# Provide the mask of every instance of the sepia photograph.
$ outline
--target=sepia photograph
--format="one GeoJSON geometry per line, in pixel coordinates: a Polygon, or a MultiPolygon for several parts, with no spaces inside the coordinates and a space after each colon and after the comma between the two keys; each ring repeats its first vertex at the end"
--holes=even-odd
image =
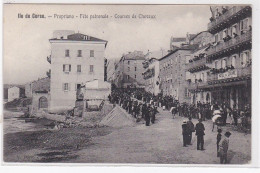
{"type": "Polygon", "coordinates": [[[252,128],[252,118],[259,115],[252,114],[252,91],[252,25],[252,14],[253,8],[251,4],[148,4],[20,4],[4,3],[3,8],[3,133],[3,163],[39,163],[43,164],[54,163],[106,164],[163,165],[215,165],[222,166],[235,165],[250,166],[252,162],[252,128]]]}

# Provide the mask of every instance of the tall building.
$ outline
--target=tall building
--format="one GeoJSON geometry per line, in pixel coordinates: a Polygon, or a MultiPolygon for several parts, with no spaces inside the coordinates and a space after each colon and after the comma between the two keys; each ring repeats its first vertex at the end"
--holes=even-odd
{"type": "Polygon", "coordinates": [[[198,48],[193,51],[190,56],[187,56],[186,63],[186,80],[188,84],[187,86],[190,97],[191,95],[191,99],[190,103],[196,104],[199,101],[203,103],[209,103],[211,98],[211,94],[209,90],[200,90],[200,87],[203,86],[207,85],[208,74],[210,70],[211,64],[207,62],[206,57],[206,51],[210,46],[211,42],[212,44],[213,35],[206,31],[204,31],[199,33],[191,39],[190,44],[192,45],[197,44],[198,48]]]}
{"type": "Polygon", "coordinates": [[[211,103],[217,102],[220,104],[225,102],[233,108],[235,106],[238,108],[242,108],[247,104],[251,104],[251,63],[252,27],[252,13],[251,6],[211,6],[212,16],[208,25],[208,32],[214,35],[214,41],[205,51],[206,56],[205,56],[197,61],[193,61],[190,66],[198,66],[192,70],[197,70],[196,71],[207,68],[207,76],[205,81],[201,80],[195,85],[192,95],[194,101],[205,100],[205,97],[209,99],[211,103]],[[204,95],[205,92],[209,92],[211,94],[204,95]]]}
{"type": "Polygon", "coordinates": [[[191,54],[193,49],[189,47],[185,47],[187,48],[179,48],[171,52],[165,56],[160,59],[159,60],[160,74],[159,72],[160,84],[160,90],[163,94],[164,95],[170,95],[179,100],[179,102],[189,102],[190,100],[190,96],[188,95],[187,86],[188,84],[186,80],[186,70],[185,68],[187,56],[191,54]]]}
{"type": "Polygon", "coordinates": [[[87,35],[79,33],[75,33],[72,31],[55,31],[52,39],[49,40],[51,45],[51,54],[47,59],[51,65],[51,73],[50,96],[50,110],[56,109],[71,108],[75,106],[76,96],[76,92],[80,85],[89,81],[96,80],[104,81],[104,53],[107,43],[107,41],[87,35]]]}
{"type": "Polygon", "coordinates": [[[142,51],[133,51],[135,52],[130,52],[127,54],[122,56],[120,60],[115,66],[115,85],[120,88],[144,88],[145,81],[144,81],[142,73],[144,72],[143,63],[145,59],[145,57],[142,51]]]}
{"type": "Polygon", "coordinates": [[[159,63],[159,59],[165,56],[167,52],[166,50],[162,49],[161,50],[148,52],[145,56],[145,61],[143,62],[143,66],[144,70],[143,75],[145,82],[145,90],[155,95],[157,95],[160,93],[159,82],[159,74],[160,70],[159,63]]]}
{"type": "Polygon", "coordinates": [[[158,95],[160,93],[159,84],[159,71],[160,73],[159,67],[159,63],[158,59],[154,58],[149,58],[151,59],[147,59],[143,64],[143,66],[145,70],[143,73],[143,75],[145,82],[145,89],[146,91],[151,93],[155,95],[158,95]]]}

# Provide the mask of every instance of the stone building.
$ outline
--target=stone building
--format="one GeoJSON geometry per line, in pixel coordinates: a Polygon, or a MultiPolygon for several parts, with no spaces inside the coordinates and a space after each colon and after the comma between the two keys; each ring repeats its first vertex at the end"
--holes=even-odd
{"type": "Polygon", "coordinates": [[[214,35],[214,41],[205,51],[206,56],[197,61],[193,61],[190,66],[193,70],[200,71],[207,69],[206,81],[201,81],[195,85],[195,89],[192,90],[192,96],[195,101],[205,101],[205,97],[208,98],[202,93],[210,92],[210,103],[228,103],[232,109],[235,105],[238,108],[242,108],[247,104],[251,104],[251,65],[252,28],[252,12],[250,6],[211,6],[212,16],[208,25],[208,32],[214,35]]]}
{"type": "Polygon", "coordinates": [[[104,81],[104,71],[105,73],[104,64],[104,53],[107,43],[107,41],[87,35],[79,33],[75,33],[72,31],[55,31],[52,39],[49,40],[51,45],[51,55],[47,59],[51,66],[51,73],[50,96],[50,110],[61,109],[70,109],[75,106],[76,96],[76,92],[79,87],[84,83],[97,79],[97,80],[104,81]]]}
{"type": "Polygon", "coordinates": [[[13,101],[15,99],[17,99],[25,96],[25,91],[24,87],[20,86],[12,86],[8,88],[8,102],[13,101]]]}
{"type": "Polygon", "coordinates": [[[122,56],[120,60],[115,66],[115,85],[120,88],[144,88],[144,86],[145,82],[142,74],[144,70],[143,65],[143,63],[145,59],[145,57],[142,51],[133,51],[135,52],[130,52],[127,54],[122,56]]]}
{"type": "Polygon", "coordinates": [[[179,102],[189,102],[190,100],[190,96],[187,90],[187,86],[188,84],[186,80],[186,71],[185,67],[186,61],[186,56],[190,56],[192,52],[192,48],[187,47],[185,48],[180,48],[173,51],[168,54],[160,59],[159,60],[160,74],[159,72],[160,84],[160,90],[163,94],[164,95],[170,95],[179,100],[179,102]]]}

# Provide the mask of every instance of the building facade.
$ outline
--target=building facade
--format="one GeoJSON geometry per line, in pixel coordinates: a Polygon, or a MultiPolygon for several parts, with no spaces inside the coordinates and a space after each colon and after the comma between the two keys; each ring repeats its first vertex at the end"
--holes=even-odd
{"type": "MultiPolygon", "coordinates": [[[[209,101],[212,103],[216,103],[220,104],[225,103],[231,107],[242,108],[246,105],[251,103],[251,70],[252,60],[251,56],[252,34],[252,12],[250,6],[211,6],[212,16],[208,25],[208,30],[214,37],[214,42],[204,51],[205,55],[197,61],[194,61],[189,65],[188,70],[194,72],[203,72],[203,70],[207,77],[194,84],[193,90],[191,88],[192,94],[193,102],[200,101],[209,101]],[[211,93],[206,95],[202,93],[211,93]]],[[[203,79],[203,77],[199,77],[199,79],[203,79]]]]}
{"type": "Polygon", "coordinates": [[[25,89],[21,87],[13,86],[9,88],[8,89],[8,102],[13,101],[15,99],[17,99],[25,96],[25,89]]]}
{"type": "Polygon", "coordinates": [[[163,94],[164,95],[170,95],[179,100],[179,102],[189,102],[190,100],[190,96],[188,92],[187,91],[187,86],[188,84],[186,80],[186,71],[185,67],[186,61],[186,56],[190,56],[192,50],[188,48],[180,48],[173,51],[171,52],[167,55],[163,57],[159,60],[159,66],[160,90],[163,94]]]}
{"type": "Polygon", "coordinates": [[[142,51],[133,51],[135,52],[130,52],[127,54],[122,56],[120,60],[115,66],[115,85],[119,88],[144,88],[145,84],[145,81],[142,74],[144,70],[143,65],[143,63],[145,59],[145,57],[142,51]]]}
{"type": "Polygon", "coordinates": [[[155,95],[158,95],[160,93],[159,84],[159,74],[160,70],[159,67],[159,63],[158,59],[154,58],[152,58],[147,60],[142,64],[145,66],[143,66],[145,70],[143,73],[143,75],[145,82],[145,89],[146,91],[151,93],[155,95]]]}
{"type": "Polygon", "coordinates": [[[57,109],[64,109],[71,108],[75,106],[76,96],[76,91],[82,84],[95,79],[102,81],[104,81],[104,52],[108,41],[103,40],[90,36],[79,33],[75,33],[59,31],[54,31],[54,38],[50,39],[51,49],[51,54],[47,59],[51,65],[51,73],[50,96],[50,110],[57,109]]]}

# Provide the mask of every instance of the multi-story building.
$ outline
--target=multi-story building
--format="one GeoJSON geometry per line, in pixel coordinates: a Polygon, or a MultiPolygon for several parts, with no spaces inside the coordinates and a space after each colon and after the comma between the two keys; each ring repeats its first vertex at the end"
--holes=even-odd
{"type": "Polygon", "coordinates": [[[190,56],[186,56],[186,80],[188,84],[187,88],[190,96],[191,96],[191,101],[189,102],[195,104],[199,101],[203,103],[209,103],[211,98],[211,94],[210,91],[206,90],[200,90],[199,87],[207,85],[207,80],[208,74],[210,70],[211,64],[207,62],[206,57],[206,51],[209,47],[212,42],[213,36],[209,32],[205,31],[199,33],[191,39],[190,44],[193,45],[198,45],[198,48],[193,51],[190,56]]]}
{"type": "Polygon", "coordinates": [[[158,59],[154,58],[149,58],[151,59],[148,59],[143,63],[145,70],[143,73],[143,75],[145,82],[145,89],[146,91],[151,93],[155,95],[158,95],[160,93],[159,84],[159,71],[160,73],[159,67],[159,63],[158,59]]]}
{"type": "Polygon", "coordinates": [[[209,66],[200,66],[200,68],[209,68],[207,72],[207,79],[203,84],[203,81],[197,84],[194,97],[200,93],[201,98],[204,91],[210,91],[210,99],[211,103],[217,102],[220,104],[225,102],[232,107],[242,108],[247,104],[251,104],[251,56],[252,34],[252,15],[251,6],[211,6],[212,16],[208,25],[208,32],[214,35],[214,42],[205,52],[207,57],[193,63],[202,64],[209,64],[209,66]]]}
{"type": "Polygon", "coordinates": [[[122,56],[120,60],[115,66],[115,85],[120,88],[136,88],[134,87],[140,88],[144,88],[145,81],[144,81],[142,73],[144,72],[143,63],[145,59],[145,57],[142,51],[133,51],[135,52],[130,52],[127,54],[122,56]]]}
{"type": "Polygon", "coordinates": [[[186,80],[186,72],[185,67],[187,56],[189,57],[192,52],[193,49],[189,47],[185,47],[187,48],[179,48],[171,52],[159,60],[160,74],[159,72],[160,84],[160,90],[163,94],[164,95],[170,95],[179,100],[179,102],[189,102],[190,100],[190,96],[187,87],[188,84],[186,80]]]}
{"type": "Polygon", "coordinates": [[[104,81],[104,52],[108,41],[103,40],[90,36],[79,33],[75,33],[72,31],[54,31],[54,38],[50,39],[51,47],[51,55],[47,59],[51,65],[51,73],[50,96],[50,110],[57,109],[69,108],[75,106],[76,96],[76,91],[80,86],[88,81],[96,80],[104,81]]]}
{"type": "Polygon", "coordinates": [[[161,50],[148,52],[145,56],[145,60],[143,63],[144,70],[143,75],[145,82],[145,89],[146,91],[154,94],[154,95],[158,95],[160,93],[159,84],[159,71],[160,73],[159,64],[159,59],[165,56],[167,52],[163,49],[161,49],[161,50]]]}

